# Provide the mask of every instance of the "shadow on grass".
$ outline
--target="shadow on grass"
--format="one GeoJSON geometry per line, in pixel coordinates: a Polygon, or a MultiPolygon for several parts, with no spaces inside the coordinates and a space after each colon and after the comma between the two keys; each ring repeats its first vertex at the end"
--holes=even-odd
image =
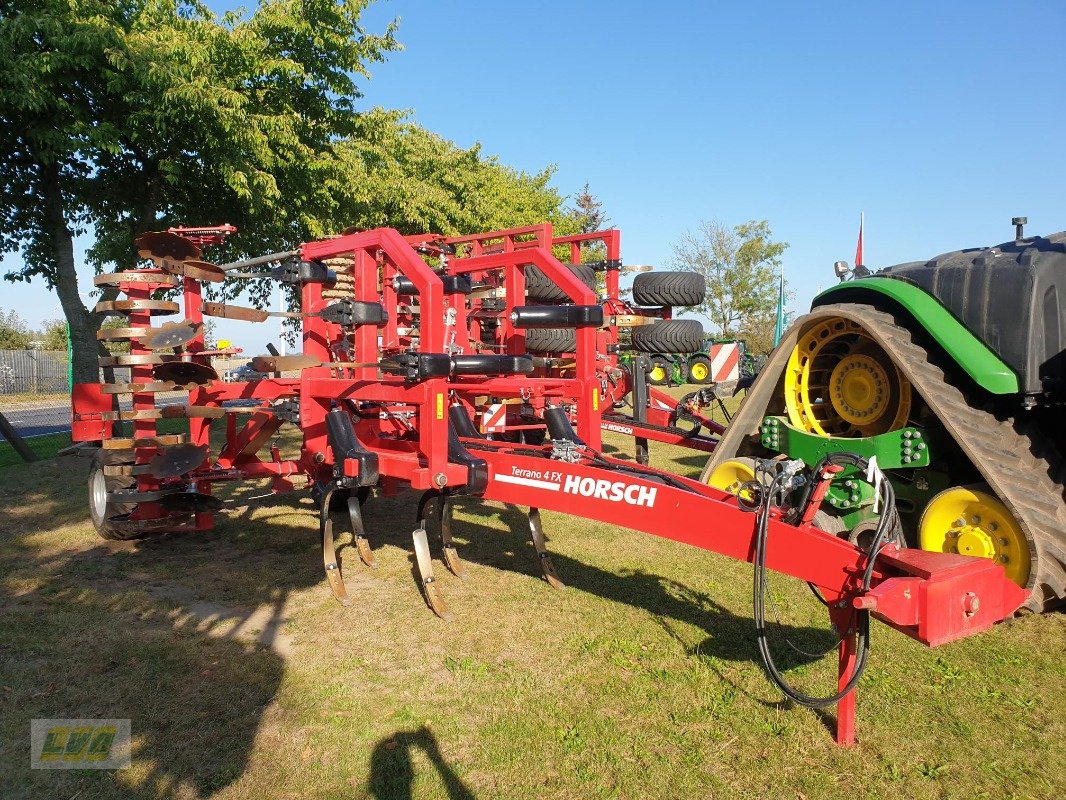
{"type": "Polygon", "coordinates": [[[381,740],[372,751],[369,788],[373,797],[379,800],[412,800],[416,796],[414,791],[415,775],[411,754],[416,750],[423,753],[437,772],[450,800],[474,800],[475,796],[443,758],[435,736],[429,728],[424,726],[416,730],[398,731],[388,738],[381,740]]]}
{"type": "MultiPolygon", "coordinates": [[[[715,601],[710,595],[650,571],[636,570],[621,572],[602,569],[554,551],[551,556],[563,583],[605,599],[642,609],[657,617],[693,625],[705,631],[708,638],[688,652],[693,655],[705,655],[729,661],[757,661],[753,619],[748,616],[739,616],[715,601]]],[[[464,513],[493,521],[489,524],[455,522],[452,533],[460,540],[459,554],[463,559],[494,568],[540,577],[539,563],[527,532],[529,528],[526,514],[514,505],[501,509],[466,500],[462,501],[464,513]]],[[[838,640],[829,629],[771,623],[775,640],[781,640],[783,650],[777,658],[780,667],[787,669],[816,660],[838,640]]],[[[368,526],[374,519],[371,503],[367,516],[368,526]]],[[[439,529],[430,525],[431,538],[439,529]]]]}
{"type": "MultiPolygon", "coordinates": [[[[137,543],[48,552],[39,535],[85,520],[84,469],[36,469],[12,489],[31,510],[21,529],[0,537],[0,672],[0,761],[24,766],[0,777],[0,797],[60,796],[159,798],[208,795],[233,783],[246,771],[266,710],[276,695],[286,670],[282,640],[287,597],[295,590],[324,584],[317,548],[316,514],[307,497],[288,495],[254,502],[259,514],[252,520],[250,507],[235,507],[213,532],[191,536],[165,536],[137,543]],[[32,772],[26,768],[28,720],[38,717],[130,717],[135,735],[132,772],[32,772]],[[220,594],[240,598],[232,606],[203,601],[220,594]],[[293,525],[292,510],[306,512],[306,523],[293,525]],[[261,633],[249,642],[249,628],[261,633]]],[[[578,590],[644,610],[659,618],[698,626],[708,637],[689,654],[735,661],[753,660],[755,649],[751,618],[738,616],[700,592],[649,571],[611,572],[562,554],[552,554],[563,580],[578,590]]],[[[484,522],[457,521],[461,557],[492,568],[541,577],[524,512],[516,507],[498,508],[467,500],[462,509],[484,522]]],[[[421,751],[431,761],[453,798],[473,797],[442,758],[432,733],[425,728],[400,732],[377,745],[371,759],[370,786],[376,797],[413,797],[412,751],[421,751]]],[[[366,508],[367,529],[375,549],[386,543],[409,549],[417,494],[371,499],[366,508]]],[[[827,631],[800,627],[785,630],[789,638],[814,653],[830,643],[827,631]]]]}

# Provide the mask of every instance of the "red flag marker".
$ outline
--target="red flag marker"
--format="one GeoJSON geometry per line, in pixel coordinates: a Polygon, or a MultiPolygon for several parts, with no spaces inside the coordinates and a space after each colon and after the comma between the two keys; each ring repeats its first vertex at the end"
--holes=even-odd
{"type": "Polygon", "coordinates": [[[858,236],[857,247],[855,255],[854,265],[857,266],[863,265],[863,238],[864,214],[860,213],[860,228],[858,236]]]}

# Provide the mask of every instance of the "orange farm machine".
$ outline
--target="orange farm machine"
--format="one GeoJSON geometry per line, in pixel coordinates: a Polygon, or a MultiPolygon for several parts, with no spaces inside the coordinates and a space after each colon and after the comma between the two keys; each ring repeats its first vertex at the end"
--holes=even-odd
{"type": "Polygon", "coordinates": [[[855,687],[867,664],[872,618],[932,647],[980,632],[1015,613],[1027,595],[993,560],[907,548],[899,536],[892,481],[878,479],[877,461],[855,452],[829,451],[813,465],[779,455],[755,461],[752,479],[724,489],[647,466],[648,441],[659,441],[712,453],[726,431],[702,413],[716,399],[710,386],[677,400],[647,383],[651,352],[693,353],[704,346],[701,324],[672,317],[672,307],[698,305],[706,288],[697,276],[623,267],[618,230],[558,237],[545,225],[466,236],[406,235],[385,227],[304,243],[296,249],[219,266],[202,259],[201,248],[219,243],[233,228],[171,229],[137,238],[144,267],[96,277],[96,285],[118,288],[123,298],[98,304],[97,312],[126,317],[123,328],[104,328],[100,336],[129,342],[129,352],[102,359],[101,367],[128,368],[128,380],[74,387],[73,437],[93,459],[89,477],[90,514],[101,536],[112,539],[208,530],[225,505],[212,492],[217,483],[269,479],[274,492],[309,488],[320,507],[323,563],[328,584],[339,602],[349,603],[330,512],[347,515],[358,559],[371,566],[375,557],[360,508],[376,494],[412,490],[413,543],[421,591],[433,612],[447,617],[424,524],[428,512],[440,515],[443,563],[458,575],[465,570],[451,535],[450,501],[464,495],[528,507],[529,530],[547,583],[562,586],[546,547],[538,509],[550,509],[664,537],[754,564],[753,600],[758,648],[770,677],[793,700],[812,707],[837,705],[837,742],[852,743],[855,735],[855,687]],[[822,600],[839,639],[838,687],[818,698],[796,691],[776,667],[767,643],[764,609],[768,569],[799,578],[822,600]],[[302,353],[263,355],[252,360],[257,381],[219,381],[204,341],[205,316],[261,322],[278,314],[302,319],[302,353]],[[861,542],[823,530],[822,500],[841,470],[864,471],[879,492],[876,522],[861,542]],[[296,286],[299,311],[275,312],[204,300],[204,284],[267,277],[296,286]],[[603,429],[634,437],[636,460],[621,460],[600,452],[603,429]],[[272,442],[285,424],[298,427],[302,438],[298,456],[286,459],[272,442]],[[640,270],[633,283],[639,307],[620,298],[620,275],[640,270]],[[187,433],[159,432],[160,419],[187,419],[187,433]],[[160,392],[187,392],[180,405],[157,405],[160,392]],[[586,245],[596,243],[605,259],[582,264],[586,245]],[[224,445],[211,449],[211,426],[224,427],[224,445]],[[155,316],[184,313],[180,321],[154,326],[155,316]]]}

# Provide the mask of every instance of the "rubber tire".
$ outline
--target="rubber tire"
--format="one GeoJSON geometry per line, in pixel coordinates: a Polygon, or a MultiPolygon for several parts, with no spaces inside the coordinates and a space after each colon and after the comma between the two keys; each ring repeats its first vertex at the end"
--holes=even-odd
{"type": "Polygon", "coordinates": [[[632,295],[635,303],[647,306],[666,306],[689,307],[697,306],[703,303],[706,295],[706,282],[704,276],[695,272],[678,271],[674,272],[652,272],[637,274],[632,286],[632,295]]]}
{"type": "Polygon", "coordinates": [[[102,515],[96,515],[93,500],[94,484],[98,479],[103,481],[104,489],[109,493],[116,490],[130,488],[135,485],[136,479],[118,476],[104,476],[102,472],[103,466],[129,464],[134,463],[126,456],[119,456],[110,451],[99,449],[92,459],[87,482],[90,518],[97,532],[103,539],[115,541],[128,540],[143,537],[146,532],[124,530],[108,523],[108,519],[131,512],[137,504],[107,502],[102,515]]]}
{"type": "Polygon", "coordinates": [[[640,353],[665,353],[688,354],[702,351],[704,343],[704,331],[701,323],[697,320],[678,319],[680,320],[662,320],[649,325],[634,327],[631,333],[631,346],[640,353]]]}
{"type": "Polygon", "coordinates": [[[689,383],[697,385],[704,385],[713,383],[712,370],[712,363],[709,358],[702,356],[698,356],[690,360],[686,377],[689,383]],[[697,364],[703,364],[706,368],[707,374],[704,379],[698,379],[693,376],[693,367],[697,364]]]}
{"type": "Polygon", "coordinates": [[[659,356],[655,356],[650,359],[652,367],[647,373],[647,382],[652,385],[669,385],[671,381],[673,366],[669,360],[659,356]],[[664,372],[664,379],[658,380],[653,378],[653,371],[655,366],[661,366],[664,372]]]}
{"type": "MultiPolygon", "coordinates": [[[[562,289],[541,270],[537,266],[530,265],[525,268],[526,300],[548,303],[570,303],[575,302],[562,289]]],[[[590,267],[580,264],[573,264],[567,266],[579,280],[595,292],[597,284],[595,271],[590,267]]]]}
{"type": "Polygon", "coordinates": [[[527,352],[535,354],[548,354],[571,353],[576,352],[576,329],[526,329],[525,334],[525,343],[527,352]]]}

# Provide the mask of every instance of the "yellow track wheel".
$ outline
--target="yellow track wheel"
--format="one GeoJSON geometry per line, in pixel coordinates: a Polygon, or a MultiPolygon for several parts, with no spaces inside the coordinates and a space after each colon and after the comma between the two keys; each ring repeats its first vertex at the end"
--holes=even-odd
{"type": "Polygon", "coordinates": [[[906,425],[911,409],[911,386],[887,354],[862,326],[853,321],[835,317],[816,323],[803,333],[790,356],[786,370],[784,387],[786,410],[791,424],[804,431],[822,436],[867,437],[898,429],[906,425]]]}
{"type": "Polygon", "coordinates": [[[927,505],[919,524],[919,542],[922,549],[938,552],[955,553],[992,559],[1003,566],[1007,577],[1024,588],[1030,575],[1031,555],[1028,543],[1016,520],[1000,500],[996,498],[987,485],[983,484],[971,487],[955,487],[940,492],[927,505]]]}
{"type": "MultiPolygon", "coordinates": [[[[738,458],[723,462],[715,468],[707,480],[708,485],[734,495],[738,494],[742,485],[747,482],[755,479],[755,460],[750,458],[738,458]]],[[[744,500],[752,500],[746,492],[744,500]]]]}

